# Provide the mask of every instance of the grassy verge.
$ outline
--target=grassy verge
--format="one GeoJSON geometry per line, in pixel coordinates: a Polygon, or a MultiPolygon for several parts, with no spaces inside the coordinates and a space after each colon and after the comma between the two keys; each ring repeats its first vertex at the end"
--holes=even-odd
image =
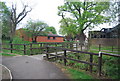
{"type": "Polygon", "coordinates": [[[67,75],[70,80],[71,78],[71,81],[77,81],[75,80],[80,81],[80,78],[82,80],[83,78],[83,80],[87,79],[85,80],[90,79],[88,80],[93,79],[97,79],[93,77],[95,75],[90,75],[92,74],[83,70],[77,69],[79,68],[74,68],[69,66],[65,66],[61,64],[54,62],[53,62],[56,66],[60,68],[63,73],[67,75]]]}
{"type": "Polygon", "coordinates": [[[16,55],[4,53],[0,53],[0,55],[5,56],[16,56],[16,55]]]}
{"type": "Polygon", "coordinates": [[[71,79],[95,79],[93,77],[89,75],[84,72],[79,71],[74,69],[65,67],[65,68],[71,75],[71,79]]]}
{"type": "MultiPolygon", "coordinates": [[[[103,46],[101,47],[101,51],[104,51],[109,53],[114,53],[114,51],[117,51],[115,53],[118,53],[118,49],[114,49],[112,50],[112,46],[103,46]],[[113,51],[113,52],[112,52],[113,51]]],[[[94,46],[92,45],[92,46],[90,46],[90,50],[96,50],[96,51],[99,51],[99,46],[94,46]]],[[[114,46],[113,48],[119,48],[114,46]]]]}

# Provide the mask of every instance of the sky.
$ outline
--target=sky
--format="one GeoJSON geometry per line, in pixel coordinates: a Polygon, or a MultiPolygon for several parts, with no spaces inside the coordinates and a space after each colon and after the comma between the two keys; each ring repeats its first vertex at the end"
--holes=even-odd
{"type": "MultiPolygon", "coordinates": [[[[17,29],[25,27],[25,25],[29,19],[35,20],[39,20],[43,21],[49,25],[50,26],[56,27],[55,28],[57,31],[58,32],[60,28],[60,26],[59,22],[61,19],[61,17],[57,15],[58,11],[57,7],[64,4],[64,0],[0,0],[6,2],[7,6],[11,6],[12,3],[16,3],[17,4],[18,14],[22,9],[22,3],[27,4],[31,7],[32,7],[32,11],[24,18],[20,24],[19,24],[17,29]]],[[[100,30],[102,28],[107,28],[111,27],[110,28],[114,26],[109,26],[109,24],[103,24],[101,25],[100,25],[93,29],[94,30],[100,30]]]]}
{"type": "Polygon", "coordinates": [[[59,24],[60,26],[59,22],[61,19],[61,17],[57,15],[58,11],[57,7],[61,5],[63,5],[64,1],[65,0],[0,0],[6,2],[7,6],[11,6],[12,3],[16,3],[18,8],[18,12],[20,12],[22,9],[22,3],[27,4],[31,7],[32,7],[32,11],[25,17],[26,18],[22,20],[22,21],[17,28],[18,29],[24,27],[28,20],[30,19],[35,20],[39,20],[43,21],[49,25],[50,26],[54,26],[56,29],[58,33],[59,29],[59,24]]]}

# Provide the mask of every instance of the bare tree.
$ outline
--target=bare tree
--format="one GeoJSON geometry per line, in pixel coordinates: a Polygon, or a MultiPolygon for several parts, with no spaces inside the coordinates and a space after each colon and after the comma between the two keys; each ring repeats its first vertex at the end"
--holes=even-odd
{"type": "Polygon", "coordinates": [[[11,37],[10,43],[12,43],[14,35],[15,35],[15,32],[18,24],[26,17],[29,12],[31,12],[32,8],[27,5],[23,5],[23,8],[21,12],[19,13],[17,13],[17,9],[16,4],[12,4],[12,6],[10,10],[10,15],[11,25],[11,29],[10,34],[11,32],[10,39],[11,37]]]}

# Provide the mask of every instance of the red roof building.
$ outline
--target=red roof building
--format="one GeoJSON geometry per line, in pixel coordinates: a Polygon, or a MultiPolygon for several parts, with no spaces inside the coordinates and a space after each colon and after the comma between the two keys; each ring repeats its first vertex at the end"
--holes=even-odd
{"type": "MultiPolygon", "coordinates": [[[[36,41],[37,42],[64,42],[64,37],[62,36],[60,36],[56,34],[48,34],[47,36],[41,35],[37,35],[36,38],[37,36],[36,41]]],[[[22,29],[18,29],[16,32],[16,35],[23,39],[23,40],[32,42],[33,40],[31,39],[33,38],[26,35],[24,30],[21,28],[22,29]]]]}

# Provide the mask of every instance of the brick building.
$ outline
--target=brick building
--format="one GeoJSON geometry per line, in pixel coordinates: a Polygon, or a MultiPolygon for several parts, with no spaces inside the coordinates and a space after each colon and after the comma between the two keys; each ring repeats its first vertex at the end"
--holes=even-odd
{"type": "Polygon", "coordinates": [[[120,46],[120,24],[116,25],[115,27],[111,28],[103,28],[99,31],[90,31],[89,34],[90,42],[92,45],[96,45],[101,44],[105,46],[112,46],[110,45],[116,46],[120,46]]]}
{"type": "MultiPolygon", "coordinates": [[[[56,34],[48,34],[46,35],[37,35],[36,38],[36,42],[64,42],[64,37],[62,36],[60,36],[56,34]]],[[[25,31],[21,28],[22,29],[18,29],[16,32],[16,35],[23,39],[23,40],[32,42],[33,41],[32,38],[33,37],[31,37],[27,35],[26,35],[25,31]]]]}

